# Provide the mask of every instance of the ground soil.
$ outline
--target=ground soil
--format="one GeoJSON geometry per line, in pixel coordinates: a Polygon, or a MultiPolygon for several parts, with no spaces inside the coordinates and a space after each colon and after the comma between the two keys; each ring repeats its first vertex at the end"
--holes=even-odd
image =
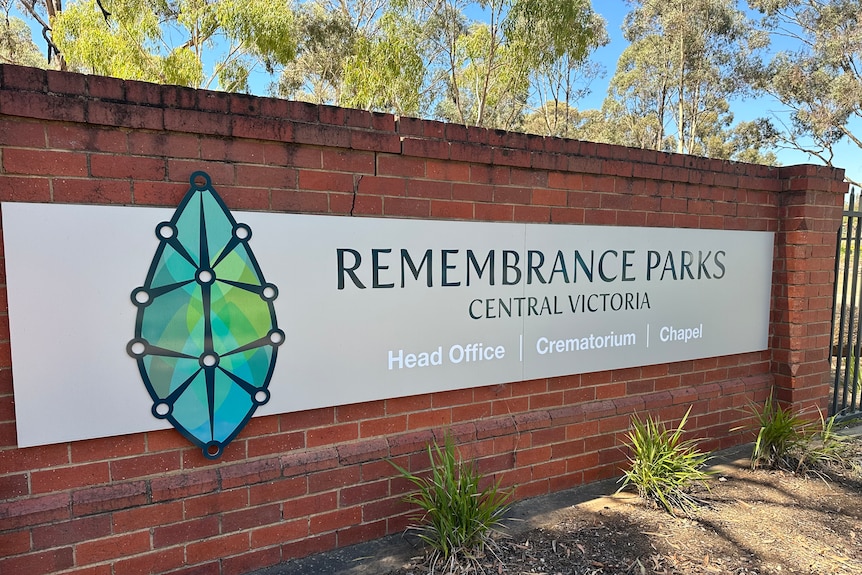
{"type": "MultiPolygon", "coordinates": [[[[798,475],[784,471],[750,470],[747,450],[737,451],[713,468],[717,473],[709,483],[709,490],[700,489],[697,494],[707,505],[693,514],[675,517],[628,492],[598,497],[546,513],[532,514],[530,520],[509,527],[509,535],[498,540],[496,556],[488,554],[480,561],[486,574],[602,575],[617,574],[807,574],[862,575],[862,436],[856,435],[848,459],[855,467],[833,470],[828,478],[815,475],[798,475]]],[[[390,575],[423,575],[430,572],[426,557],[418,553],[397,567],[384,570],[390,575]]]]}

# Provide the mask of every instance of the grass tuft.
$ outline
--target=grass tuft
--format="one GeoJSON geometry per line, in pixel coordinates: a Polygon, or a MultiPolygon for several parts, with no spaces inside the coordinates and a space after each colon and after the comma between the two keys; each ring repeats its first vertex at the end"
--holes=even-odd
{"type": "Polygon", "coordinates": [[[629,458],[630,468],[625,471],[619,491],[633,484],[642,498],[656,502],[674,516],[676,509],[681,509],[687,514],[703,503],[688,492],[695,482],[701,482],[708,488],[706,481],[712,473],[701,469],[710,456],[698,450],[696,440],[684,440],[682,436],[690,412],[691,406],[676,428],[671,430],[658,420],[650,416],[644,421],[636,415],[632,417],[631,429],[627,435],[629,441],[627,445],[631,451],[629,458]]]}
{"type": "Polygon", "coordinates": [[[493,535],[501,525],[512,491],[501,491],[499,481],[482,488],[483,476],[471,462],[464,462],[457,453],[451,436],[447,434],[443,447],[435,443],[427,448],[432,471],[428,477],[417,476],[393,463],[391,464],[419,490],[405,497],[404,501],[419,507],[421,512],[416,518],[418,522],[410,527],[431,548],[430,563],[430,572],[455,573],[483,572],[482,559],[488,550],[493,551],[493,535]]]}
{"type": "Polygon", "coordinates": [[[825,418],[819,410],[819,427],[816,421],[811,421],[801,413],[793,413],[791,409],[779,405],[771,394],[760,408],[754,405],[750,406],[750,410],[755,416],[757,435],[751,456],[751,469],[762,467],[773,469],[781,469],[797,473],[826,471],[831,467],[846,467],[846,439],[835,432],[835,416],[825,418]]]}

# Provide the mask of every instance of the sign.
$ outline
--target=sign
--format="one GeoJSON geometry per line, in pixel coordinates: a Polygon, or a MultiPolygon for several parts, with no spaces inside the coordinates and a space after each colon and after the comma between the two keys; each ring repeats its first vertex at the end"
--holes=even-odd
{"type": "MultiPolygon", "coordinates": [[[[748,352],[767,349],[774,237],[766,232],[410,220],[236,212],[234,218],[254,231],[249,243],[268,282],[279,287],[274,309],[284,338],[268,390],[268,402],[257,409],[255,416],[486,385],[748,352]]],[[[128,295],[143,282],[159,241],[152,229],[171,218],[172,210],[152,208],[3,203],[3,217],[16,410],[19,447],[131,433],[167,427],[150,413],[152,402],[140,381],[135,361],[126,353],[137,311],[128,295]]]]}

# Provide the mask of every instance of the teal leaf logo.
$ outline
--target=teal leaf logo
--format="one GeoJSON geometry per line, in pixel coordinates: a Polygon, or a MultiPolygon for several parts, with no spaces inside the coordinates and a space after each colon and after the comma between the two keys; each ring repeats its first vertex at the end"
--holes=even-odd
{"type": "Polygon", "coordinates": [[[266,282],[249,244],[253,232],[248,225],[236,222],[204,172],[195,172],[190,179],[190,187],[170,221],[159,223],[155,230],[159,243],[143,286],[132,291],[131,298],[137,310],[134,338],[127,345],[127,353],[136,359],[141,377],[153,401],[152,412],[155,417],[167,420],[210,459],[219,458],[226,446],[249,421],[257,407],[268,402],[270,395],[268,387],[275,366],[278,347],[284,342],[285,334],[277,326],[274,304],[278,291],[275,285],[266,282]]]}

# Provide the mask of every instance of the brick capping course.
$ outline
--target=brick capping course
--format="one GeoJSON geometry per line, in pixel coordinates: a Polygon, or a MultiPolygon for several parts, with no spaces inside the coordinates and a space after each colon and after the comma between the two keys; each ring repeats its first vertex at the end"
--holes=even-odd
{"type": "Polygon", "coordinates": [[[314,105],[308,103],[146,83],[137,81],[3,65],[0,78],[3,96],[0,100],[0,114],[55,121],[69,120],[118,128],[189,131],[202,134],[283,142],[292,125],[302,125],[298,132],[294,129],[295,142],[315,145],[332,144],[355,149],[367,149],[359,138],[354,147],[352,135],[363,130],[375,133],[374,147],[392,146],[387,134],[400,139],[401,147],[390,152],[427,158],[456,159],[433,142],[462,142],[476,145],[478,149],[522,150],[530,155],[530,162],[525,162],[522,155],[506,152],[495,154],[491,163],[505,166],[532,167],[552,165],[555,171],[618,175],[623,165],[631,166],[633,162],[662,166],[661,175],[671,181],[696,184],[701,183],[689,170],[703,170],[722,175],[720,185],[735,186],[740,178],[754,178],[760,189],[779,191],[783,185],[803,189],[817,181],[828,191],[834,191],[843,186],[835,168],[812,166],[772,167],[653,151],[622,148],[588,142],[471,127],[466,131],[460,126],[381,113],[314,105]],[[557,157],[593,157],[600,161],[570,164],[557,157]],[[429,156],[427,151],[436,149],[439,153],[429,156]]]}
{"type": "Polygon", "coordinates": [[[217,462],[206,459],[173,430],[17,449],[5,276],[0,277],[0,573],[100,575],[152,574],[239,575],[300,556],[402,531],[411,514],[402,497],[411,487],[389,462],[419,473],[428,469],[427,445],[451,432],[463,454],[522,499],[617,475],[626,456],[622,447],[631,414],[649,412],[672,424],[691,406],[690,435],[705,438],[704,449],[728,448],[751,437],[735,429],[752,421],[745,407],[771,393],[797,409],[823,404],[828,394],[828,354],[835,238],[847,185],[840,169],[809,165],[771,167],[485,129],[335,107],[5,65],[0,65],[0,201],[176,206],[193,171],[207,170],[231,209],[359,216],[770,231],[776,233],[769,343],[765,351],[411,396],[253,419],[217,462]]]}

